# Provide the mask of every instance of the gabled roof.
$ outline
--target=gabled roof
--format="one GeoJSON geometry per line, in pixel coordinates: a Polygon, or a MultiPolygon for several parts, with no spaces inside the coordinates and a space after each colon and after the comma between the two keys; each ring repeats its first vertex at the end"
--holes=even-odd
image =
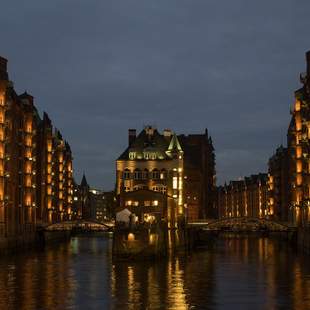
{"type": "Polygon", "coordinates": [[[178,151],[182,151],[181,147],[175,134],[172,138],[166,137],[158,132],[157,128],[153,130],[152,134],[147,134],[147,128],[144,128],[139,134],[136,138],[126,150],[119,156],[118,160],[125,160],[129,159],[129,152],[136,152],[142,156],[144,152],[155,152],[163,159],[172,159],[169,155],[169,149],[177,149],[178,151]]]}

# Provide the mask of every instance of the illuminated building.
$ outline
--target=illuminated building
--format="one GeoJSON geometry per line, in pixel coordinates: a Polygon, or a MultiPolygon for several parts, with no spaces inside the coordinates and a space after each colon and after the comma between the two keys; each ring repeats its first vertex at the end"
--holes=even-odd
{"type": "Polygon", "coordinates": [[[52,176],[53,202],[52,207],[53,205],[53,222],[57,222],[65,220],[71,220],[71,212],[73,189],[73,180],[72,161],[72,157],[71,150],[69,145],[62,137],[62,136],[58,130],[56,130],[53,139],[53,155],[52,176]]]}
{"type": "Polygon", "coordinates": [[[82,180],[80,185],[75,184],[72,212],[74,219],[82,219],[86,220],[104,222],[112,219],[114,210],[115,200],[115,196],[114,191],[107,192],[93,188],[90,188],[86,179],[85,174],[83,174],[82,180]]]}
{"type": "Polygon", "coordinates": [[[184,151],[184,200],[187,212],[188,220],[193,220],[205,218],[214,218],[218,216],[215,202],[216,190],[215,156],[212,140],[208,134],[208,130],[206,129],[204,134],[179,135],[178,137],[183,151],[184,151]]]}
{"type": "Polygon", "coordinates": [[[37,113],[33,103],[33,97],[25,93],[19,96],[15,92],[12,82],[8,81],[7,66],[7,60],[0,57],[0,234],[5,237],[12,238],[18,237],[24,234],[32,234],[35,230],[36,190],[36,161],[35,150],[36,146],[35,139],[35,121],[37,113]]]}
{"type": "Polygon", "coordinates": [[[126,149],[116,161],[116,194],[118,198],[118,207],[121,209],[127,208],[138,217],[139,222],[151,220],[158,221],[163,220],[167,221],[169,227],[176,227],[178,221],[183,219],[184,215],[183,160],[183,151],[178,138],[171,130],[164,130],[163,134],[160,134],[157,129],[151,126],[146,126],[136,137],[136,130],[129,129],[129,144],[126,149]]]}
{"type": "Polygon", "coordinates": [[[0,233],[1,237],[20,239],[27,235],[34,235],[37,224],[45,224],[63,220],[70,218],[72,199],[72,157],[69,145],[60,137],[59,133],[53,133],[53,128],[46,112],[41,119],[34,105],[33,97],[26,92],[21,95],[17,95],[12,84],[8,79],[7,66],[7,60],[0,56],[0,233]]]}
{"type": "Polygon", "coordinates": [[[300,75],[300,80],[303,85],[300,89],[295,92],[295,100],[294,105],[291,111],[292,116],[288,131],[289,168],[290,181],[289,216],[291,221],[299,225],[306,225],[310,220],[310,168],[309,149],[310,127],[310,51],[306,53],[307,67],[307,72],[300,75]]]}
{"type": "Polygon", "coordinates": [[[242,180],[232,181],[228,184],[218,187],[217,196],[217,200],[219,215],[220,218],[235,217],[257,217],[262,218],[264,217],[269,218],[267,193],[268,185],[268,174],[251,175],[250,177],[246,177],[242,180]]]}
{"type": "Polygon", "coordinates": [[[288,149],[281,146],[276,151],[276,152],[269,160],[268,167],[269,165],[268,174],[268,211],[271,217],[277,220],[288,222],[288,207],[289,191],[288,160],[288,149]]]}

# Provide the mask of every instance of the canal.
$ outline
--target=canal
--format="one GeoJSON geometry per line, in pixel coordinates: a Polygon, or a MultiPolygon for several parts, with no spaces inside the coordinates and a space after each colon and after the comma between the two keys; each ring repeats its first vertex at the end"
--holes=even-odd
{"type": "Polygon", "coordinates": [[[98,237],[75,237],[69,242],[47,247],[45,250],[35,250],[0,259],[0,309],[147,309],[310,309],[310,269],[309,256],[298,254],[287,245],[276,240],[255,236],[243,236],[239,237],[227,236],[219,238],[211,248],[198,250],[188,255],[173,256],[158,262],[145,261],[133,263],[125,262],[113,262],[111,255],[111,235],[98,237]]]}

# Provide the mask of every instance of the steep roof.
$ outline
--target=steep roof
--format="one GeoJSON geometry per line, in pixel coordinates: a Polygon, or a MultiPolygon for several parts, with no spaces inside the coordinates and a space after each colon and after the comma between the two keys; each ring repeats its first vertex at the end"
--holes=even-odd
{"type": "Polygon", "coordinates": [[[141,155],[141,160],[144,152],[154,152],[158,154],[157,158],[166,159],[172,159],[169,155],[169,151],[176,148],[178,151],[182,151],[181,147],[176,135],[173,135],[171,139],[171,137],[166,137],[159,133],[157,129],[153,129],[151,134],[147,132],[147,127],[142,130],[133,142],[126,149],[119,157],[118,160],[125,160],[129,159],[129,152],[135,152],[141,155]]]}
{"type": "Polygon", "coordinates": [[[88,187],[88,185],[85,174],[84,173],[81,181],[81,185],[79,186],[84,187],[88,187]]]}

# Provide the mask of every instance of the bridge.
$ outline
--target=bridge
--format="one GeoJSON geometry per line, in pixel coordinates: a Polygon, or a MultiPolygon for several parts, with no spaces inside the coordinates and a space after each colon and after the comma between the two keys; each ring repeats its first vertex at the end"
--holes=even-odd
{"type": "Polygon", "coordinates": [[[94,231],[112,231],[114,228],[114,223],[112,222],[103,222],[105,223],[95,221],[85,220],[76,220],[74,221],[67,221],[56,223],[51,224],[47,226],[42,227],[43,230],[48,231],[83,231],[87,232],[94,231]]]}
{"type": "Polygon", "coordinates": [[[238,232],[245,231],[257,231],[280,232],[287,232],[296,230],[296,226],[291,225],[293,224],[279,222],[263,218],[249,217],[235,217],[231,218],[225,218],[214,220],[202,220],[192,221],[187,223],[187,227],[192,228],[196,228],[204,230],[217,231],[234,231],[238,232]]]}

